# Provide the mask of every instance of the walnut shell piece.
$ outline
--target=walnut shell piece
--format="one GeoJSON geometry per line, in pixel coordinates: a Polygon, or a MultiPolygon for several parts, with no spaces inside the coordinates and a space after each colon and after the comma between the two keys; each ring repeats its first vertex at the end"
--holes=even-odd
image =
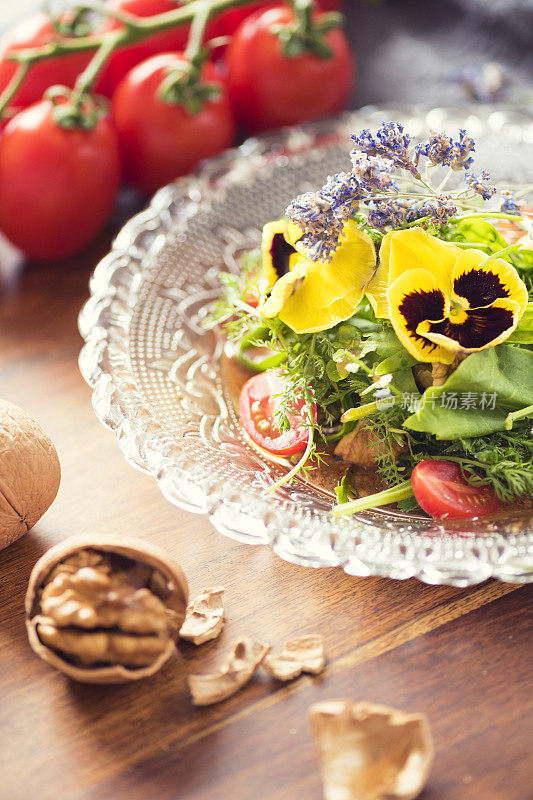
{"type": "Polygon", "coordinates": [[[60,464],[54,445],[43,429],[19,407],[0,399],[0,550],[8,546],[30,530],[43,515],[53,502],[59,489],[61,474],[60,464]]]}
{"type": "Polygon", "coordinates": [[[326,661],[323,637],[318,634],[308,634],[287,641],[279,654],[268,654],[265,658],[262,665],[272,676],[281,681],[287,681],[296,678],[303,672],[314,674],[319,674],[324,668],[326,661]]]}
{"type": "Polygon", "coordinates": [[[188,681],[194,705],[205,706],[220,702],[228,698],[234,694],[248,682],[269,651],[269,647],[249,638],[245,638],[237,642],[219,672],[211,674],[189,676],[188,681]]]}
{"type": "Polygon", "coordinates": [[[313,704],[309,710],[311,728],[319,755],[325,800],[412,800],[419,795],[427,782],[433,759],[433,743],[426,715],[419,713],[408,714],[392,708],[367,702],[354,703],[349,700],[334,700],[313,704]]]}
{"type": "Polygon", "coordinates": [[[188,599],[187,581],[180,567],[159,547],[135,538],[120,535],[108,536],[73,536],[50,549],[36,564],[31,575],[26,597],[26,624],[31,647],[43,659],[75,680],[90,683],[121,683],[153,675],[173,654],[179,629],[183,622],[188,599]]]}
{"type": "Polygon", "coordinates": [[[224,610],[222,599],[224,590],[221,586],[204,590],[187,605],[185,620],[179,632],[180,638],[190,641],[197,646],[218,637],[224,625],[224,610]]]}

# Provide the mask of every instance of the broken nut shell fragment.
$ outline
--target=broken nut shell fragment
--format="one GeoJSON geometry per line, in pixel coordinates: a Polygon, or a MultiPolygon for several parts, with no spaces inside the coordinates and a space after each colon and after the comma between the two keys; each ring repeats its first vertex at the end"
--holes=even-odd
{"type": "Polygon", "coordinates": [[[218,637],[224,625],[224,610],[222,599],[224,588],[216,587],[204,590],[187,605],[185,620],[180,630],[180,638],[190,641],[197,646],[218,637]]]}
{"type": "Polygon", "coordinates": [[[263,667],[275,678],[282,681],[287,681],[296,678],[303,672],[314,674],[319,674],[324,668],[326,661],[323,637],[317,634],[308,634],[286,642],[281,653],[267,655],[263,662],[263,667]]]}
{"type": "Polygon", "coordinates": [[[311,728],[319,755],[325,800],[414,800],[426,785],[433,759],[433,743],[426,715],[417,713],[409,714],[395,709],[367,702],[354,703],[349,700],[336,700],[316,703],[309,708],[311,728]]]}
{"type": "Polygon", "coordinates": [[[26,597],[26,624],[31,647],[41,658],[73,679],[88,683],[121,683],[153,675],[173,654],[179,629],[184,619],[188,596],[187,581],[181,568],[160,548],[138,539],[119,535],[109,536],[74,536],[50,549],[36,564],[31,575],[26,597]]]}
{"type": "Polygon", "coordinates": [[[249,638],[244,638],[236,643],[219,672],[211,674],[189,676],[188,681],[194,705],[205,706],[220,702],[230,697],[234,694],[248,682],[269,651],[269,647],[249,638]]]}

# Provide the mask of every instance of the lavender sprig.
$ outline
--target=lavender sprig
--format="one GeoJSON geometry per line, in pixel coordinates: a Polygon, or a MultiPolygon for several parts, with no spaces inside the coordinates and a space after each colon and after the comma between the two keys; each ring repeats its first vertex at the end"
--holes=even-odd
{"type": "Polygon", "coordinates": [[[352,158],[358,150],[369,156],[379,156],[391,162],[391,166],[406,170],[416,177],[420,177],[417,164],[413,158],[412,137],[405,133],[403,125],[398,122],[383,122],[374,137],[368,128],[351,137],[356,146],[351,154],[352,158]]]}
{"type": "Polygon", "coordinates": [[[345,222],[357,212],[360,200],[368,193],[354,174],[343,172],[330,177],[319,192],[307,192],[294,199],[286,210],[287,216],[301,228],[304,234],[303,243],[308,249],[308,255],[313,260],[328,260],[338,247],[345,222]]]}
{"type": "MultiPolygon", "coordinates": [[[[345,222],[359,214],[366,213],[369,228],[382,232],[418,223],[442,226],[461,211],[469,213],[478,209],[472,205],[472,197],[476,194],[485,200],[490,199],[496,192],[486,171],[477,176],[467,171],[473,162],[475,143],[462,128],[456,140],[441,132],[431,132],[427,141],[415,145],[399,122],[384,122],[374,135],[367,128],[352,136],[355,147],[350,154],[352,162],[352,170],[331,176],[323,187],[316,192],[308,192],[295,199],[287,209],[287,216],[303,230],[303,242],[311,259],[328,261],[332,257],[342,239],[345,222]],[[457,172],[463,172],[466,188],[458,189],[453,194],[443,194],[443,189],[449,177],[457,172]],[[437,187],[432,187],[428,167],[447,168],[447,173],[437,187]],[[419,161],[426,158],[426,180],[422,180],[419,170],[419,161]],[[398,171],[407,171],[408,176],[403,175],[398,171]]],[[[502,202],[502,211],[509,213],[520,213],[519,204],[510,192],[504,192],[502,202]]]]}
{"type": "Polygon", "coordinates": [[[459,133],[459,138],[455,141],[441,132],[431,132],[430,136],[427,142],[417,145],[415,149],[418,157],[425,156],[431,165],[436,166],[450,166],[453,170],[468,169],[473,162],[473,158],[470,154],[475,151],[475,142],[466,134],[466,130],[461,129],[459,133]]]}

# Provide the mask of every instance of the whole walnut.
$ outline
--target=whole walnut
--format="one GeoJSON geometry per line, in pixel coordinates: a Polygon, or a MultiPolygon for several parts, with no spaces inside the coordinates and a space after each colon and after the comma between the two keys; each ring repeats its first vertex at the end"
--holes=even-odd
{"type": "Polygon", "coordinates": [[[57,494],[60,483],[61,473],[59,460],[55,449],[49,437],[39,425],[20,408],[4,400],[0,400],[0,549],[5,548],[32,528],[51,505],[57,494]]]}
{"type": "Polygon", "coordinates": [[[147,542],[118,534],[113,536],[75,536],[50,549],[36,564],[31,575],[26,598],[27,629],[31,646],[40,657],[76,680],[91,683],[119,683],[138,679],[155,673],[173,654],[179,630],[184,620],[188,597],[187,581],[180,567],[161,549],[147,542]]]}

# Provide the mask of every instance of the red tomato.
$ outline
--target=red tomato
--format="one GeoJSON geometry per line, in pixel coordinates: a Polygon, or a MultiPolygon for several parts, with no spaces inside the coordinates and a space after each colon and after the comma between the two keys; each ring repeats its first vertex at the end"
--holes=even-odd
{"type": "Polygon", "coordinates": [[[478,517],[493,513],[499,508],[500,502],[491,485],[476,487],[469,484],[463,476],[459,464],[447,461],[433,460],[424,460],[419,463],[413,471],[411,478],[415,498],[424,511],[436,518],[462,519],[478,517]]]}
{"type": "Polygon", "coordinates": [[[151,57],[130,71],[116,90],[112,105],[114,123],[119,136],[126,178],[144,192],[150,193],[176,178],[189,172],[202,160],[218,153],[230,146],[234,140],[235,127],[225,87],[213,65],[206,62],[203,69],[202,79],[221,88],[222,92],[219,98],[206,102],[199,113],[193,114],[180,105],[167,103],[159,97],[158,90],[161,83],[171,68],[183,63],[183,53],[168,53],[151,57]]]}
{"type": "MultiPolygon", "coordinates": [[[[254,442],[272,454],[284,456],[293,454],[304,450],[309,440],[308,413],[303,399],[297,402],[294,413],[289,414],[290,429],[281,432],[275,422],[274,411],[285,386],[285,380],[276,372],[266,372],[250,378],[242,388],[239,401],[239,414],[242,425],[254,442]]],[[[313,420],[316,421],[316,406],[313,402],[313,420]]]]}
{"type": "Polygon", "coordinates": [[[344,8],[345,4],[345,0],[317,0],[317,6],[323,11],[340,11],[344,8]]]}
{"type": "Polygon", "coordinates": [[[57,125],[52,116],[53,107],[50,101],[44,100],[27,108],[8,123],[0,140],[0,230],[30,257],[41,260],[64,257],[77,251],[90,241],[106,221],[113,207],[120,182],[120,159],[117,138],[109,119],[101,119],[92,130],[71,129],[67,130],[57,125]]]}
{"type": "Polygon", "coordinates": [[[253,132],[275,128],[333,114],[341,110],[347,101],[354,80],[354,62],[346,36],[341,29],[330,30],[325,37],[333,52],[332,58],[322,59],[310,53],[289,59],[283,55],[280,39],[273,32],[273,27],[286,25],[293,20],[293,12],[288,8],[279,7],[255,14],[242,23],[228,49],[228,85],[231,101],[238,120],[253,132]]]}
{"type": "Polygon", "coordinates": [[[263,11],[269,8],[279,5],[279,0],[270,0],[270,2],[265,2],[265,0],[261,0],[258,2],[253,2],[248,5],[231,9],[215,17],[214,22],[214,36],[232,36],[243,21],[253,14],[259,11],[263,11]]]}
{"type": "MultiPolygon", "coordinates": [[[[25,107],[41,99],[43,94],[50,85],[59,84],[72,88],[78,75],[88,63],[93,53],[89,52],[44,60],[33,65],[22,85],[16,93],[10,105],[16,107],[25,107]]],[[[17,63],[8,59],[9,54],[18,49],[35,48],[40,47],[58,39],[57,35],[47,14],[39,13],[24,20],[6,32],[0,40],[0,94],[8,84],[17,68],[17,63]]]]}
{"type": "MultiPolygon", "coordinates": [[[[116,51],[109,60],[98,82],[97,91],[107,97],[111,97],[119,83],[132,68],[150,56],[168,51],[181,50],[185,48],[189,33],[190,24],[183,24],[168,30],[154,34],[144,40],[116,51]]],[[[182,5],[186,5],[186,0],[109,0],[109,5],[115,10],[128,13],[140,18],[144,18],[176,10],[182,5]]],[[[121,26],[120,22],[110,18],[107,24],[107,30],[115,30],[121,26]]],[[[211,26],[215,23],[211,23],[207,26],[206,39],[211,38],[211,26]]]]}
{"type": "MultiPolygon", "coordinates": [[[[242,22],[256,12],[265,10],[272,7],[281,5],[280,0],[270,0],[267,2],[261,0],[245,6],[231,9],[221,14],[215,18],[212,36],[232,36],[242,22]]],[[[339,11],[344,5],[345,0],[317,0],[316,4],[318,9],[322,11],[339,11]]]]}

